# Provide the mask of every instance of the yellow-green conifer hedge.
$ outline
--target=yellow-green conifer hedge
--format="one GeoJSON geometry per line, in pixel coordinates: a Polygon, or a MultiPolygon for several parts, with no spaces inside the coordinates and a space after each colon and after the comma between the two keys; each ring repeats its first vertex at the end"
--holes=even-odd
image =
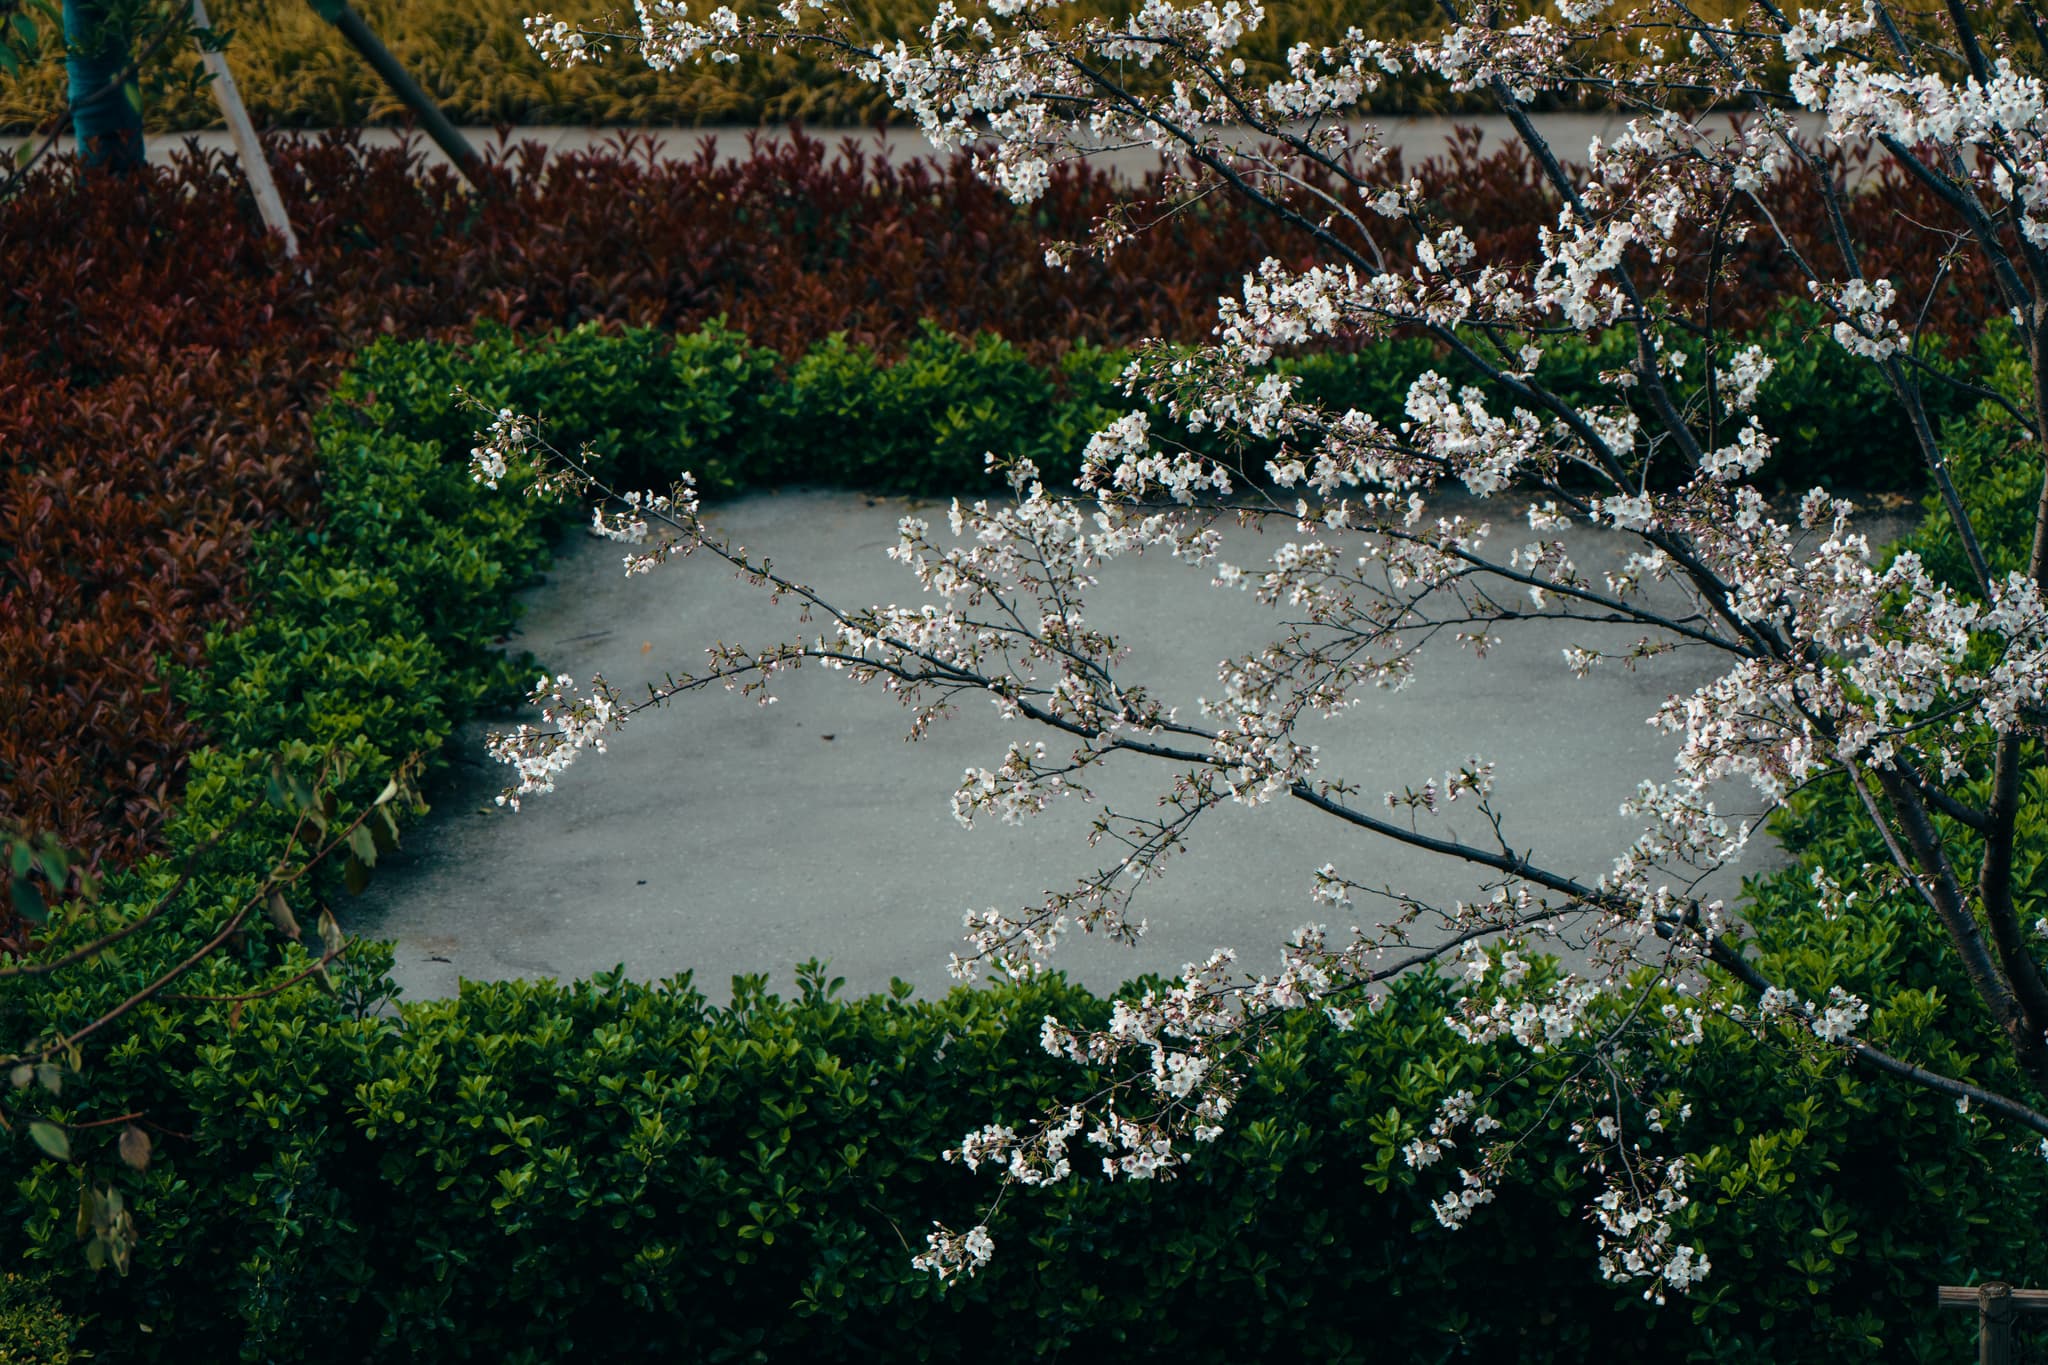
{"type": "MultiPolygon", "coordinates": [[[[868,126],[889,112],[886,97],[876,88],[841,74],[819,57],[792,52],[658,75],[636,59],[564,72],[547,69],[525,43],[520,20],[552,3],[559,18],[592,22],[603,16],[602,6],[566,0],[355,0],[357,10],[425,89],[457,123],[682,126],[800,121],[813,125],[868,126]]],[[[228,55],[241,94],[258,126],[317,127],[401,121],[404,109],[362,59],[302,0],[211,0],[213,22],[233,33],[228,55]]],[[[1343,33],[1351,25],[1387,38],[1421,31],[1435,15],[1429,0],[1290,0],[1276,4],[1247,56],[1277,62],[1291,43],[1343,33]]],[[[0,75],[0,128],[21,132],[40,126],[62,109],[64,74],[60,44],[46,39],[40,58],[17,79],[0,75]]],[[[158,82],[145,113],[152,132],[221,126],[212,95],[204,89],[166,88],[158,82]]],[[[850,9],[880,34],[908,34],[930,15],[933,0],[848,0],[850,9]]],[[[1399,82],[1384,94],[1387,108],[1435,111],[1422,87],[1399,82]]],[[[196,67],[196,53],[181,50],[158,60],[159,77],[196,67]]],[[[1082,0],[1077,10],[1118,13],[1120,0],[1082,0]]]]}

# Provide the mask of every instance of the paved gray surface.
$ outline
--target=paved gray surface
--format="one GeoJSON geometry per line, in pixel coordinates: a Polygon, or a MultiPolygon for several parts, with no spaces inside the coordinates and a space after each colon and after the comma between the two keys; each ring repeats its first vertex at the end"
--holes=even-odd
{"type": "MultiPolygon", "coordinates": [[[[1039,737],[977,705],[910,745],[901,708],[882,690],[811,668],[782,679],[774,707],[718,692],[647,714],[516,815],[490,803],[504,772],[482,754],[480,727],[465,736],[454,792],[379,874],[348,927],[397,941],[399,982],[413,995],[449,994],[459,978],[577,977],[618,964],[649,980],[688,970],[717,998],[733,973],[762,971],[786,989],[796,962],[822,956],[860,992],[902,976],[926,993],[943,991],[965,908],[1022,906],[1098,866],[1084,836],[1094,808],[1074,802],[1018,827],[955,824],[948,798],[966,766],[995,766],[1010,737],[1039,737]]],[[[1580,877],[1595,878],[1636,832],[1617,808],[1641,778],[1668,775],[1671,743],[1642,723],[1666,695],[1707,677],[1713,660],[1680,651],[1632,672],[1606,667],[1582,683],[1564,669],[1559,650],[1598,628],[1542,624],[1516,627],[1485,662],[1446,645],[1429,651],[1410,690],[1380,694],[1313,733],[1339,773],[1374,793],[1420,783],[1475,750],[1496,760],[1507,837],[1580,877]]],[[[1310,918],[1346,927],[1374,911],[1319,910],[1310,899],[1313,869],[1328,861],[1355,879],[1445,898],[1473,894],[1471,873],[1285,804],[1204,816],[1189,851],[1139,901],[1152,932],[1137,950],[1077,937],[1062,953],[1066,970],[1099,988],[1234,945],[1247,965],[1274,965],[1283,935],[1310,918]]],[[[530,603],[518,643],[579,680],[600,671],[630,695],[668,669],[693,668],[713,641],[768,643],[800,632],[793,616],[704,557],[678,561],[648,577],[623,578],[617,546],[576,535],[530,603]]],[[[1214,690],[1217,659],[1264,642],[1265,613],[1246,594],[1211,587],[1208,572],[1150,557],[1110,568],[1093,597],[1096,620],[1132,631],[1132,672],[1182,704],[1214,690]]],[[[856,603],[916,601],[916,580],[884,556],[906,502],[788,491],[738,500],[715,515],[742,542],[773,555],[779,570],[856,603]]],[[[1171,771],[1128,764],[1097,791],[1112,803],[1148,811],[1171,771]]],[[[1609,534],[1579,531],[1575,551],[1588,570],[1611,563],[1619,542],[1609,534]]],[[[1440,827],[1471,838],[1485,833],[1462,806],[1440,827]]],[[[1516,508],[1494,508],[1499,535],[1517,534],[1516,508]]],[[[1247,561],[1250,533],[1234,533],[1231,550],[1247,561]]],[[[1758,847],[1747,871],[1773,856],[1758,847]]]]}
{"type": "MultiPolygon", "coordinates": [[[[629,129],[551,126],[513,128],[510,142],[536,142],[558,153],[617,144],[622,137],[634,138],[638,149],[664,159],[691,158],[708,138],[722,161],[745,157],[751,134],[773,139],[787,136],[786,130],[726,127],[629,129]]],[[[1456,128],[1469,126],[1480,130],[1483,148],[1492,149],[1513,136],[1504,116],[1471,114],[1463,116],[1377,119],[1386,143],[1400,150],[1407,165],[1444,152],[1456,128]]],[[[1561,154],[1571,160],[1583,157],[1592,136],[1610,139],[1625,126],[1625,117],[1596,113],[1550,113],[1536,116],[1536,121],[1561,154]]],[[[809,133],[835,148],[848,139],[872,154],[894,161],[929,155],[932,147],[913,129],[810,128],[809,133]]],[[[217,129],[149,136],[146,146],[151,160],[164,163],[191,138],[205,148],[233,153],[227,132],[217,129]]],[[[423,134],[385,126],[360,129],[362,140],[372,146],[391,145],[409,136],[428,164],[446,164],[447,157],[423,134]]],[[[1093,161],[1127,179],[1157,169],[1158,157],[1147,149],[1104,152],[1093,161]]],[[[480,152],[501,146],[503,141],[493,129],[468,128],[463,133],[480,152]]],[[[0,152],[11,152],[24,138],[0,134],[0,152]]],[[[71,138],[59,138],[58,150],[70,150],[71,138]]],[[[1808,116],[1802,122],[1817,128],[1817,122],[1808,116]]]]}

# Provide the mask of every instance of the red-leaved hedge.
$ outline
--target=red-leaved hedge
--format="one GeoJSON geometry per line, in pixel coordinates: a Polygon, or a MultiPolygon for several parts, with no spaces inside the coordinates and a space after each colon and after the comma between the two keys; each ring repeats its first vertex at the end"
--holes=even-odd
{"type": "MultiPolygon", "coordinates": [[[[261,230],[244,183],[224,159],[192,154],[124,183],[52,161],[0,206],[0,717],[0,818],[52,831],[99,860],[125,861],[147,849],[190,751],[203,740],[163,689],[163,665],[194,662],[207,629],[241,610],[244,551],[256,529],[312,515],[314,481],[305,420],[353,349],[377,333],[452,334],[482,315],[525,329],[603,320],[684,328],[720,313],[757,342],[794,355],[832,331],[890,350],[928,318],[955,332],[997,331],[1047,360],[1076,339],[1123,345],[1153,335],[1192,341],[1208,331],[1216,298],[1263,256],[1308,257],[1307,240],[1219,195],[1172,216],[1103,263],[1081,261],[1064,274],[1042,264],[1045,237],[1079,237],[1126,193],[1100,175],[1063,170],[1039,205],[1019,211],[959,163],[890,165],[804,138],[765,144],[750,161],[655,161],[630,140],[613,152],[547,157],[531,144],[494,163],[483,198],[409,151],[367,149],[343,135],[271,142],[273,166],[304,253],[291,269],[261,230]]],[[[1484,258],[1524,256],[1555,208],[1526,157],[1465,146],[1416,170],[1428,193],[1470,228],[1484,258]]],[[[1907,297],[1932,276],[1936,254],[1914,222],[1937,218],[1920,193],[1890,181],[1857,203],[1875,269],[1896,272],[1907,297]]],[[[1753,243],[1737,252],[1722,315],[1752,322],[1791,279],[1785,263],[1753,243]]],[[[1952,275],[1931,316],[1936,329],[1964,334],[1988,311],[1978,284],[1952,275]]],[[[1818,239],[1819,219],[1787,205],[1796,230],[1818,239]]]]}

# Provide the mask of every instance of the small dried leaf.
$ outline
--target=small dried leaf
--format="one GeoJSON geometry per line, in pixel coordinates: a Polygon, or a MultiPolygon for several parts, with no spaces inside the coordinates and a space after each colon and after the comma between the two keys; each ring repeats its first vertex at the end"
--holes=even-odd
{"type": "Polygon", "coordinates": [[[323,909],[318,919],[318,931],[324,956],[331,957],[340,953],[345,943],[345,938],[330,910],[323,909]]]}
{"type": "Polygon", "coordinates": [[[374,836],[367,824],[357,824],[347,835],[347,845],[354,857],[367,868],[375,867],[378,853],[374,836]]]}
{"type": "Polygon", "coordinates": [[[397,818],[393,811],[387,807],[377,807],[372,810],[368,821],[377,851],[381,854],[389,853],[399,846],[399,828],[397,818]]]}
{"type": "Polygon", "coordinates": [[[266,900],[266,912],[270,920],[285,937],[297,942],[301,937],[302,931],[292,911],[280,892],[272,890],[266,900]]]}
{"type": "Polygon", "coordinates": [[[143,1130],[131,1123],[125,1126],[118,1140],[118,1150],[121,1160],[130,1167],[138,1171],[147,1169],[151,1154],[151,1140],[143,1130]]]}

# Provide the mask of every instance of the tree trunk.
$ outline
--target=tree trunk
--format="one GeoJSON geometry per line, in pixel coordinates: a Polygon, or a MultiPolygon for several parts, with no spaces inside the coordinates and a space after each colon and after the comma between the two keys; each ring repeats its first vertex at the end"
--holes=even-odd
{"type": "Polygon", "coordinates": [[[124,174],[143,165],[144,151],[139,98],[134,97],[131,64],[132,37],[124,24],[110,21],[106,0],[64,0],[63,13],[69,83],[68,92],[74,131],[84,163],[124,174]]]}

